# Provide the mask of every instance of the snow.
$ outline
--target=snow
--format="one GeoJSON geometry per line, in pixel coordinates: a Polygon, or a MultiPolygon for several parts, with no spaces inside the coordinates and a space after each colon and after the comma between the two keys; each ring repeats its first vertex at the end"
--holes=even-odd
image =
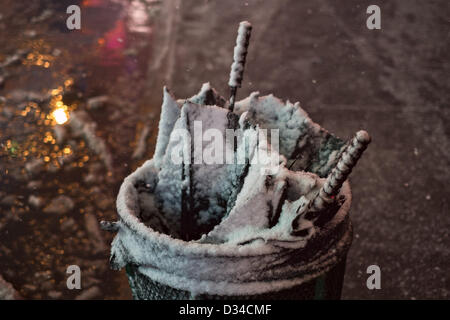
{"type": "MultiPolygon", "coordinates": [[[[348,217],[348,211],[351,199],[349,186],[345,184],[341,191],[347,199],[337,213],[330,225],[320,230],[317,239],[324,239],[314,259],[297,259],[287,264],[291,257],[302,256],[306,243],[301,241],[296,242],[275,240],[255,241],[247,245],[237,245],[232,243],[214,244],[183,241],[156,231],[144,225],[139,219],[138,191],[135,186],[140,181],[154,181],[157,174],[153,160],[149,160],[125,180],[121,187],[117,201],[118,212],[120,217],[119,231],[113,242],[111,250],[111,263],[114,268],[123,268],[128,262],[140,266],[139,271],[164,284],[180,289],[196,293],[223,294],[254,294],[286,288],[303,282],[330,269],[346,252],[351,240],[348,217]],[[344,230],[340,238],[328,236],[340,229],[344,230]],[[333,248],[322,253],[320,248],[328,248],[333,248]]],[[[303,199],[291,206],[286,218],[280,217],[280,231],[283,225],[288,226],[297,206],[305,200],[303,199]]],[[[312,182],[314,175],[298,172],[295,177],[299,180],[301,175],[306,175],[308,182],[303,185],[297,185],[296,189],[320,187],[312,182]]],[[[286,202],[284,206],[290,206],[286,202]]]]}
{"type": "Polygon", "coordinates": [[[3,278],[0,274],[0,300],[17,300],[22,299],[18,291],[16,291],[12,284],[3,279],[3,278]]]}
{"type": "Polygon", "coordinates": [[[146,141],[151,131],[151,129],[150,125],[146,124],[142,130],[140,134],[138,142],[136,147],[132,155],[133,160],[134,159],[139,159],[143,157],[145,153],[147,144],[146,141]]]}
{"type": "Polygon", "coordinates": [[[214,225],[220,221],[226,211],[226,202],[233,192],[232,183],[234,176],[227,170],[229,165],[225,163],[225,155],[228,153],[234,153],[233,146],[230,142],[226,140],[226,129],[237,129],[236,124],[229,120],[229,110],[215,106],[203,106],[187,102],[183,108],[186,107],[189,120],[189,131],[194,138],[198,140],[194,144],[194,146],[190,168],[190,194],[192,198],[190,209],[195,216],[192,218],[198,219],[197,226],[200,233],[203,225],[210,229],[209,225],[214,225]],[[205,156],[205,151],[212,146],[219,144],[222,146],[223,154],[219,154],[219,158],[217,162],[205,165],[206,159],[202,160],[202,156],[205,156]],[[194,133],[194,127],[196,124],[200,127],[196,128],[205,135],[211,129],[215,129],[220,135],[210,141],[202,140],[202,136],[194,133]]]}
{"type": "Polygon", "coordinates": [[[234,48],[233,63],[231,67],[230,77],[229,82],[229,86],[234,87],[241,87],[241,83],[243,78],[243,74],[250,36],[252,27],[250,23],[246,21],[244,21],[239,24],[238,35],[236,41],[236,45],[234,48]]]}
{"type": "Polygon", "coordinates": [[[193,103],[201,105],[207,105],[214,106],[225,107],[225,106],[227,102],[215,89],[211,87],[210,83],[204,83],[201,88],[201,90],[197,94],[193,96],[188,99],[187,100],[193,103]]]}
{"type": "Polygon", "coordinates": [[[96,134],[97,123],[93,121],[87,112],[83,110],[76,110],[71,113],[71,119],[69,124],[74,134],[77,135],[84,136],[87,142],[90,149],[98,155],[105,165],[108,171],[113,171],[113,160],[112,155],[106,144],[104,140],[98,136],[96,134]]]}
{"type": "Polygon", "coordinates": [[[280,148],[279,152],[288,159],[288,168],[293,163],[295,159],[301,156],[292,167],[292,171],[306,171],[315,173],[322,177],[326,177],[337,162],[337,158],[344,148],[344,141],[332,135],[311,120],[307,113],[301,108],[298,102],[294,104],[288,101],[285,103],[271,94],[269,95],[260,97],[258,92],[253,92],[249,97],[237,102],[234,110],[237,114],[248,113],[248,118],[251,123],[258,124],[261,128],[268,129],[279,129],[280,144],[280,148]]]}
{"type": "Polygon", "coordinates": [[[309,204],[325,181],[315,175],[303,172],[292,173],[284,167],[280,168],[277,175],[271,176],[260,175],[259,166],[251,166],[243,187],[230,214],[208,234],[202,237],[199,242],[204,243],[224,243],[243,244],[252,242],[257,240],[286,242],[297,242],[296,246],[305,246],[307,241],[317,230],[313,223],[303,217],[309,208],[309,204]],[[301,237],[294,235],[298,230],[306,230],[301,237]],[[293,223],[297,218],[297,226],[293,228],[293,223]]]}
{"type": "Polygon", "coordinates": [[[345,144],[313,122],[298,104],[284,103],[272,95],[261,97],[256,92],[236,104],[234,114],[227,109],[227,103],[207,82],[197,95],[185,100],[177,100],[165,89],[157,144],[154,158],[149,160],[123,181],[117,200],[119,218],[118,231],[111,248],[111,266],[119,270],[128,264],[138,265],[140,271],[154,280],[178,289],[188,290],[194,295],[203,293],[227,295],[264,293],[294,286],[329,270],[346,253],[351,240],[351,227],[347,216],[352,196],[347,182],[339,193],[346,199],[330,221],[319,227],[304,216],[325,181],[325,177],[335,165],[345,144]],[[270,131],[264,136],[258,134],[261,129],[280,129],[280,155],[270,143],[270,131]],[[232,164],[212,162],[207,164],[195,161],[209,152],[214,160],[235,160],[232,164]],[[213,139],[224,147],[224,153],[219,155],[210,153],[213,139]],[[210,131],[210,137],[195,144],[200,123],[203,133],[210,131]],[[227,139],[226,132],[230,129],[235,129],[236,136],[227,139]],[[305,254],[310,246],[314,247],[314,254],[305,254]],[[173,161],[173,154],[180,158],[178,164],[173,161]],[[301,153],[301,158],[291,165],[301,153]]]}
{"type": "MultiPolygon", "coordinates": [[[[182,208],[182,196],[186,181],[185,174],[185,169],[183,163],[175,163],[172,160],[172,155],[176,153],[180,158],[184,158],[187,152],[184,152],[185,146],[190,144],[190,136],[175,136],[175,134],[171,134],[168,143],[166,152],[164,156],[158,176],[158,182],[155,189],[155,194],[159,202],[159,206],[164,212],[167,219],[174,225],[175,229],[179,231],[181,227],[180,220],[182,208]]],[[[176,122],[173,128],[176,134],[178,129],[182,129],[187,130],[188,126],[185,110],[182,110],[181,115],[176,122]]],[[[158,162],[155,158],[155,165],[158,166],[158,162]]]]}
{"type": "Polygon", "coordinates": [[[257,231],[265,229],[269,227],[272,217],[275,215],[286,188],[286,183],[285,181],[269,175],[261,175],[261,165],[251,165],[243,186],[241,192],[238,194],[235,205],[227,217],[202,239],[202,242],[224,243],[222,242],[238,243],[245,242],[247,237],[257,237],[257,231]]]}
{"type": "MultiPolygon", "coordinates": [[[[182,105],[180,117],[177,121],[171,133],[166,152],[161,162],[155,194],[160,208],[176,227],[177,232],[184,228],[188,228],[189,237],[199,238],[201,234],[212,229],[231,208],[230,206],[237,196],[238,182],[247,162],[245,158],[250,156],[249,151],[244,149],[251,133],[256,134],[254,129],[243,130],[239,127],[238,118],[226,109],[217,106],[199,105],[188,100],[182,105]],[[209,160],[204,157],[212,146],[218,143],[224,148],[223,153],[211,163],[205,165],[209,160]],[[219,135],[209,141],[194,132],[206,133],[211,130],[215,130],[219,135]],[[237,154],[234,150],[234,139],[227,139],[227,130],[237,130],[237,154]],[[173,154],[178,152],[182,163],[174,163],[173,154]],[[182,205],[186,207],[186,218],[182,217],[182,205]],[[227,165],[226,158],[229,154],[233,163],[227,165]],[[183,129],[186,134],[179,134],[178,129],[183,129]],[[182,198],[189,197],[190,201],[182,198]]],[[[199,94],[193,100],[197,101],[202,100],[212,92],[206,85],[201,92],[206,93],[203,97],[199,94]]],[[[249,142],[250,149],[255,147],[254,143],[249,142]]]]}
{"type": "Polygon", "coordinates": [[[43,212],[46,213],[64,215],[71,211],[74,208],[75,204],[73,200],[69,197],[65,195],[61,195],[51,200],[50,204],[45,208],[44,208],[43,212]]]}
{"type": "MultiPolygon", "coordinates": [[[[295,284],[299,284],[330,269],[345,254],[351,239],[347,213],[350,205],[348,184],[344,185],[343,192],[347,196],[347,200],[335,216],[332,227],[321,229],[319,239],[336,239],[328,234],[335,234],[335,230],[343,229],[343,235],[337,241],[329,240],[322,247],[331,250],[319,251],[314,258],[291,260],[296,256],[301,257],[306,244],[286,241],[257,241],[243,246],[227,243],[218,245],[183,241],[155,231],[142,224],[137,217],[136,197],[134,183],[155,171],[151,160],[125,180],[118,197],[118,208],[121,219],[119,232],[113,242],[111,263],[114,268],[122,268],[129,262],[140,266],[139,271],[159,282],[183,290],[188,290],[194,293],[225,294],[256,294],[290,287],[295,284]]],[[[295,205],[290,212],[295,212],[295,205]]]]}
{"type": "MultiPolygon", "coordinates": [[[[165,87],[158,137],[154,158],[156,167],[160,170],[158,177],[158,184],[155,192],[159,206],[178,233],[181,228],[181,215],[183,199],[183,193],[189,192],[191,153],[191,135],[180,135],[178,129],[193,133],[194,120],[201,120],[205,130],[209,128],[219,128],[223,132],[228,122],[226,109],[218,108],[225,106],[226,101],[208,83],[204,83],[199,93],[185,101],[181,100],[177,101],[165,87]],[[202,113],[200,108],[194,105],[212,105],[206,111],[215,110],[214,114],[222,120],[218,122],[211,116],[209,117],[207,112],[202,113]],[[172,156],[175,152],[182,160],[179,164],[172,162],[172,156]]],[[[224,197],[227,191],[212,189],[208,195],[214,195],[213,202],[208,208],[210,214],[202,212],[198,213],[207,225],[209,218],[216,216],[214,223],[221,215],[221,209],[217,204],[220,200],[217,195],[224,197]]],[[[208,171],[208,177],[215,179],[214,172],[214,167],[210,167],[208,171]]],[[[193,166],[193,175],[197,176],[205,172],[197,172],[197,168],[193,166]]],[[[202,187],[199,183],[193,188],[202,187]]],[[[194,197],[197,193],[192,190],[194,197]]],[[[199,196],[195,197],[198,201],[199,196]]]]}
{"type": "Polygon", "coordinates": [[[180,108],[175,100],[166,87],[164,87],[163,92],[163,103],[161,109],[161,115],[159,124],[159,128],[157,140],[154,157],[155,161],[157,167],[160,167],[169,142],[170,135],[176,122],[180,115],[180,108]]]}

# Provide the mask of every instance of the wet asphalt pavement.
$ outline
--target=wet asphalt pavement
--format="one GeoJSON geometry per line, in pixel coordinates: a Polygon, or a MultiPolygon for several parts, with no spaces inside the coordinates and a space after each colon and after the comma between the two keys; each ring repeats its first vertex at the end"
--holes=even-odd
{"type": "Polygon", "coordinates": [[[182,1],[92,0],[78,1],[83,14],[81,31],[69,31],[65,24],[67,6],[77,1],[24,1],[0,0],[0,144],[0,275],[14,286],[24,298],[101,298],[108,299],[131,298],[125,274],[108,269],[108,248],[112,236],[98,230],[97,220],[115,220],[115,198],[122,179],[153,155],[163,85],[167,85],[177,98],[186,98],[197,92],[203,82],[209,82],[224,95],[228,95],[227,83],[238,22],[245,20],[252,22],[253,29],[242,89],[237,93],[240,99],[255,91],[299,102],[313,120],[342,138],[349,138],[359,129],[366,129],[372,136],[372,143],[350,178],[353,192],[352,216],[355,237],[348,257],[343,299],[448,299],[450,295],[449,263],[450,259],[449,173],[450,163],[449,52],[449,6],[447,1],[308,1],[182,1]],[[72,264],[80,265],[83,271],[83,290],[66,290],[66,267],[72,264]],[[370,3],[381,6],[382,30],[367,30],[366,9],[370,3]],[[382,290],[368,290],[366,268],[374,264],[381,266],[382,290]],[[54,113],[58,109],[71,119],[57,127],[54,113]]]}

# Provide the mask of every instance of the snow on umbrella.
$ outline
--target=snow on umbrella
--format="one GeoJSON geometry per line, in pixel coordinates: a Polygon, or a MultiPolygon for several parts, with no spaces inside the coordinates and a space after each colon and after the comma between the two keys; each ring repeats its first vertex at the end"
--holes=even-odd
{"type": "Polygon", "coordinates": [[[190,294],[251,295],[288,288],[306,281],[300,270],[308,269],[309,277],[329,271],[346,253],[351,239],[351,227],[347,215],[350,203],[350,189],[344,182],[370,140],[366,132],[359,132],[349,145],[332,135],[311,120],[298,103],[283,102],[272,95],[260,97],[258,92],[252,93],[249,97],[235,103],[236,89],[241,86],[251,27],[248,22],[241,22],[239,29],[230,78],[231,98],[227,101],[207,83],[203,85],[199,93],[185,100],[178,100],[165,88],[155,156],[123,181],[117,202],[120,219],[116,224],[104,223],[105,229],[119,231],[112,245],[111,265],[115,268],[127,267],[134,295],[138,298],[157,297],[152,293],[161,283],[175,290],[184,290],[190,294]],[[143,288],[139,283],[137,272],[159,284],[147,284],[152,290],[143,288]],[[302,258],[289,264],[285,262],[300,253],[302,258]],[[204,154],[211,155],[214,161],[203,159],[204,154]],[[318,254],[330,246],[336,250],[318,254]],[[203,139],[206,132],[210,133],[207,140],[203,139]],[[312,264],[311,257],[319,260],[312,264]]]}

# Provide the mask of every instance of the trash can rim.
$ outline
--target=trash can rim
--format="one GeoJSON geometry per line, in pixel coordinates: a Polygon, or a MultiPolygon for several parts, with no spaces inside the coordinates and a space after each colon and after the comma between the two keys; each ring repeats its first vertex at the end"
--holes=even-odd
{"type": "MultiPolygon", "coordinates": [[[[272,245],[256,246],[249,245],[239,246],[235,244],[215,244],[201,243],[173,238],[169,235],[158,232],[144,225],[139,219],[136,210],[137,191],[134,185],[138,179],[154,169],[153,158],[145,162],[142,166],[125,178],[120,188],[116,203],[122,227],[126,227],[134,231],[138,235],[145,238],[150,238],[154,241],[166,246],[183,254],[207,256],[209,255],[217,257],[221,256],[228,257],[232,256],[237,257],[244,257],[268,255],[281,250],[280,248],[272,245]]],[[[347,218],[351,203],[351,189],[347,180],[343,186],[341,192],[346,195],[346,200],[336,214],[334,218],[323,227],[319,235],[324,232],[328,232],[347,218]]]]}

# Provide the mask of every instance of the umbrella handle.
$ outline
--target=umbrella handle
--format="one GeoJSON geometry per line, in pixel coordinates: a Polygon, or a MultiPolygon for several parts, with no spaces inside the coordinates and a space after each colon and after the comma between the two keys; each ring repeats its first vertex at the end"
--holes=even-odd
{"type": "Polygon", "coordinates": [[[367,147],[371,140],[369,135],[366,131],[362,130],[357,132],[355,136],[341,155],[337,164],[327,178],[324,184],[314,199],[311,204],[311,211],[320,211],[326,208],[328,204],[332,203],[335,197],[339,192],[343,184],[367,147]]]}
{"type": "Polygon", "coordinates": [[[238,87],[241,87],[243,77],[244,67],[248,50],[249,43],[252,27],[252,25],[248,21],[244,21],[239,24],[238,34],[236,40],[236,44],[234,48],[233,62],[231,66],[230,76],[228,84],[231,90],[230,102],[229,107],[230,111],[233,111],[234,107],[236,92],[238,87]]]}

